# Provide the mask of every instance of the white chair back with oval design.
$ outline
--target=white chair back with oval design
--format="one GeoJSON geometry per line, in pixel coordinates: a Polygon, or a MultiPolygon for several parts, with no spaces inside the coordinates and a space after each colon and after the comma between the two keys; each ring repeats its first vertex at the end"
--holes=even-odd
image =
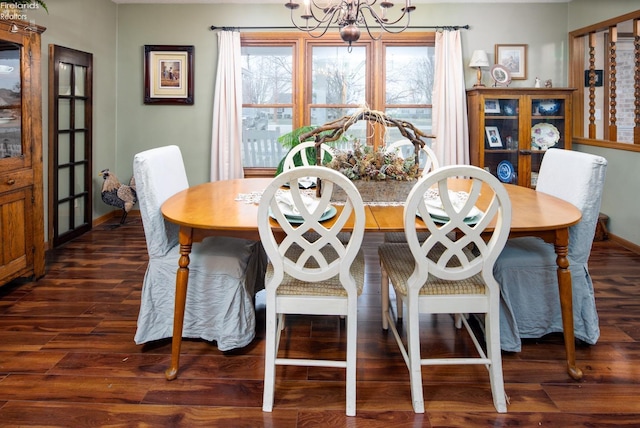
{"type": "Polygon", "coordinates": [[[365,209],[357,189],[349,179],[337,171],[321,166],[303,166],[290,169],[275,177],[262,194],[258,212],[258,226],[261,240],[269,259],[265,280],[266,296],[266,326],[265,371],[263,410],[269,412],[273,409],[276,365],[292,365],[338,367],[346,368],[346,415],[355,415],[356,379],[356,366],[357,298],[362,292],[364,281],[364,258],[361,248],[365,224],[365,209]],[[346,318],[347,351],[345,360],[325,360],[309,358],[285,358],[277,353],[283,328],[285,314],[339,315],[346,318]],[[322,181],[322,197],[314,198],[315,192],[300,188],[297,181],[314,176],[322,181]],[[346,202],[337,208],[331,205],[331,194],[338,187],[345,191],[347,196],[346,202]],[[351,231],[343,241],[337,236],[345,229],[351,231]],[[289,190],[281,188],[288,184],[289,190]]]}
{"type": "Polygon", "coordinates": [[[428,174],[414,186],[407,199],[404,211],[404,221],[407,243],[386,243],[379,247],[382,276],[383,329],[391,328],[410,373],[413,408],[416,413],[424,413],[423,391],[421,365],[479,364],[488,367],[494,405],[498,412],[506,412],[500,348],[499,312],[500,292],[499,286],[493,276],[493,266],[508,237],[511,221],[511,204],[505,188],[494,176],[476,166],[446,166],[428,174]],[[448,315],[467,313],[482,313],[485,317],[486,354],[465,318],[461,320],[476,346],[477,356],[468,358],[458,357],[439,357],[421,358],[419,315],[424,313],[448,315]],[[407,336],[405,346],[391,313],[389,303],[389,282],[393,287],[400,306],[404,302],[407,336]],[[450,188],[451,178],[467,177],[465,192],[450,188]],[[431,233],[423,242],[418,237],[417,224],[424,222],[431,233]],[[487,207],[478,202],[489,200],[487,207]],[[476,204],[483,206],[482,212],[476,204]]]}

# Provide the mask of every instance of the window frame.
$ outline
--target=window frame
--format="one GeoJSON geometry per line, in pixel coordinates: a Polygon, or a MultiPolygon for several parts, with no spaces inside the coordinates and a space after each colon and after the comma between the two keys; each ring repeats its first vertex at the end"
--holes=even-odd
{"type": "MultiPolygon", "coordinates": [[[[624,143],[603,139],[592,139],[584,133],[585,125],[589,120],[589,112],[585,108],[585,99],[589,99],[589,87],[584,87],[584,77],[586,50],[584,40],[592,34],[606,31],[611,27],[623,22],[632,21],[637,25],[640,18],[640,10],[630,13],[569,32],[569,86],[575,88],[573,99],[573,143],[605,148],[629,151],[640,152],[640,145],[637,141],[630,143],[624,143]]],[[[605,70],[603,93],[608,94],[609,78],[605,70]]],[[[605,69],[617,66],[610,63],[605,52],[605,69]]],[[[607,97],[603,106],[608,107],[609,100],[607,97]]],[[[605,132],[604,138],[609,135],[605,132]]]]}
{"type": "MultiPolygon", "coordinates": [[[[320,104],[311,104],[312,90],[312,81],[310,77],[312,72],[312,57],[313,47],[320,46],[326,46],[345,45],[337,31],[319,38],[314,38],[304,32],[247,32],[241,33],[241,46],[293,46],[293,58],[292,65],[294,80],[292,87],[292,128],[296,129],[311,122],[311,108],[325,106],[320,104]]],[[[367,50],[367,85],[365,89],[365,98],[371,100],[369,108],[384,111],[387,107],[386,100],[385,47],[390,46],[418,46],[435,47],[435,32],[406,31],[398,34],[384,33],[379,40],[373,40],[365,35],[357,42],[357,46],[365,45],[367,50]],[[382,70],[380,74],[376,75],[376,70],[382,70]]],[[[245,177],[256,177],[273,176],[276,167],[244,167],[245,177]]],[[[368,143],[377,148],[381,143],[380,130],[381,124],[374,125],[374,137],[368,143]]],[[[389,106],[407,108],[432,108],[432,104],[406,104],[398,105],[394,104],[389,106]]],[[[275,107],[272,105],[242,104],[242,107],[275,107]]]]}

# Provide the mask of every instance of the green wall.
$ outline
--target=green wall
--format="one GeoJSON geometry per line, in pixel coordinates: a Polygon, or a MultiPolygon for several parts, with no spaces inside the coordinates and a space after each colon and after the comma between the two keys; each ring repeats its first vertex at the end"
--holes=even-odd
{"type": "MultiPolygon", "coordinates": [[[[130,170],[131,159],[136,152],[147,148],[174,143],[180,145],[187,163],[190,182],[196,184],[209,180],[212,101],[217,59],[217,34],[209,29],[211,25],[222,26],[290,26],[287,9],[281,3],[263,5],[156,5],[134,4],[120,5],[118,9],[118,72],[119,78],[117,111],[118,115],[118,171],[130,170]],[[195,45],[195,106],[166,106],[144,105],[142,101],[143,85],[142,49],[145,44],[172,44],[195,45]],[[123,78],[130,75],[138,78],[123,78]]],[[[463,54],[467,63],[474,49],[485,49],[493,60],[494,44],[525,43],[529,45],[529,72],[527,81],[514,81],[513,86],[532,86],[536,76],[546,79],[551,78],[559,87],[566,84],[567,38],[566,34],[567,4],[517,5],[518,14],[530,17],[532,22],[544,22],[547,29],[540,32],[540,25],[524,25],[513,21],[514,6],[500,4],[459,4],[418,4],[417,9],[412,15],[412,25],[471,25],[471,30],[463,30],[463,54]]],[[[475,71],[469,68],[466,72],[469,88],[475,81],[475,71]]],[[[488,85],[490,80],[485,70],[485,81],[488,85]]]]}
{"type": "MultiPolygon", "coordinates": [[[[47,181],[48,143],[47,133],[48,125],[48,77],[49,45],[52,44],[91,53],[93,54],[94,76],[93,144],[94,176],[94,215],[97,217],[111,211],[101,200],[99,191],[102,184],[102,178],[96,175],[101,170],[108,167],[118,172],[116,128],[116,100],[117,76],[116,72],[117,54],[117,30],[118,26],[117,5],[109,0],[56,0],[47,2],[49,14],[42,10],[29,12],[28,17],[47,28],[41,37],[42,49],[41,59],[42,63],[43,142],[45,189],[45,207],[47,207],[47,199],[48,185],[47,181]]],[[[125,177],[132,170],[129,166],[123,171],[125,177]]],[[[45,223],[49,213],[45,212],[45,223]]]]}
{"type": "MultiPolygon", "coordinates": [[[[125,182],[132,174],[132,158],[138,151],[169,144],[178,144],[182,149],[191,185],[209,180],[212,103],[217,59],[217,36],[209,26],[289,26],[288,12],[282,4],[116,4],[109,0],[58,0],[49,2],[49,15],[41,11],[33,12],[37,23],[48,27],[43,36],[43,104],[46,130],[47,77],[48,43],[94,53],[94,214],[97,218],[112,210],[100,200],[101,179],[96,175],[102,168],[111,168],[125,182]],[[144,105],[143,100],[143,46],[164,44],[191,45],[195,47],[195,104],[191,106],[144,105]]],[[[574,0],[568,3],[539,3],[533,4],[511,3],[432,3],[416,4],[417,9],[412,16],[412,25],[471,25],[470,30],[462,30],[464,62],[468,62],[474,49],[485,49],[493,62],[494,44],[528,44],[528,80],[514,81],[511,87],[531,87],[535,78],[552,79],[555,86],[565,86],[567,82],[568,31],[588,24],[636,10],[638,5],[637,0],[574,0]]],[[[610,231],[640,246],[640,236],[631,217],[640,207],[635,205],[632,211],[619,209],[616,201],[629,199],[624,197],[638,183],[623,174],[625,163],[638,161],[636,153],[603,150],[603,155],[609,159],[609,170],[602,210],[611,216],[610,231]]],[[[467,86],[471,87],[475,81],[475,70],[465,68],[467,86]]],[[[483,81],[490,85],[490,78],[485,70],[483,81]]],[[[586,147],[576,147],[582,151],[601,151],[586,147]]]]}

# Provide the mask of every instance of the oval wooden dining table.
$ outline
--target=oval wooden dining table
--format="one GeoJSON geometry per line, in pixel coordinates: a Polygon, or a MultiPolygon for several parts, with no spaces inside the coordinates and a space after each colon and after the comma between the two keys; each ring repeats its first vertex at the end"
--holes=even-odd
{"type": "MultiPolygon", "coordinates": [[[[165,219],[180,226],[179,235],[180,257],[177,269],[171,363],[165,374],[168,380],[176,379],[178,373],[189,269],[189,256],[192,245],[208,236],[231,236],[259,240],[257,216],[258,204],[245,201],[238,196],[257,195],[270,183],[271,178],[248,178],[204,183],[184,190],[169,198],[161,207],[165,219]]],[[[524,187],[506,184],[506,188],[512,203],[512,219],[510,237],[537,236],[554,245],[557,256],[557,270],[568,374],[574,379],[581,379],[582,371],[576,366],[572,301],[572,283],[568,262],[569,227],[581,221],[581,213],[575,206],[561,199],[524,187]]],[[[403,206],[396,204],[374,204],[365,206],[366,218],[365,232],[394,232],[403,231],[403,206]]],[[[450,188],[464,191],[469,181],[454,178],[450,188]]],[[[491,191],[482,191],[477,204],[481,210],[491,196],[491,191]]],[[[417,227],[425,229],[424,223],[417,219],[417,227]]]]}

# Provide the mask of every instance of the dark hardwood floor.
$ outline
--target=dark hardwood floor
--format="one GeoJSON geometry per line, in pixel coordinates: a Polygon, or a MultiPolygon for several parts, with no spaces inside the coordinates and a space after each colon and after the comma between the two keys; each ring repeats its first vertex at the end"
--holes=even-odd
{"type": "MultiPolygon", "coordinates": [[[[131,216],[123,227],[115,227],[117,219],[49,253],[46,276],[35,282],[13,283],[0,288],[0,426],[119,427],[223,426],[228,427],[446,427],[518,426],[577,427],[638,426],[640,419],[640,257],[609,241],[595,242],[590,263],[600,316],[601,338],[596,346],[577,345],[577,360],[584,373],[583,381],[572,381],[566,373],[564,349],[560,335],[524,343],[522,353],[503,354],[505,386],[510,399],[509,412],[501,415],[494,412],[486,369],[477,366],[423,368],[426,414],[416,416],[411,408],[408,374],[392,336],[381,332],[379,273],[375,249],[382,236],[366,236],[367,286],[359,301],[357,417],[346,417],[344,410],[344,373],[340,369],[279,367],[273,413],[261,412],[264,338],[264,304],[259,295],[257,307],[258,325],[256,339],[249,347],[229,353],[220,353],[214,344],[196,340],[184,341],[178,380],[166,381],[164,375],[170,359],[170,340],[139,346],[133,343],[141,286],[148,258],[140,218],[131,216]]],[[[336,344],[344,332],[337,317],[289,317],[284,347],[291,353],[314,352],[326,354],[343,351],[336,344]]],[[[473,347],[464,330],[456,331],[449,315],[425,318],[421,334],[425,352],[454,354],[473,347]]]]}

